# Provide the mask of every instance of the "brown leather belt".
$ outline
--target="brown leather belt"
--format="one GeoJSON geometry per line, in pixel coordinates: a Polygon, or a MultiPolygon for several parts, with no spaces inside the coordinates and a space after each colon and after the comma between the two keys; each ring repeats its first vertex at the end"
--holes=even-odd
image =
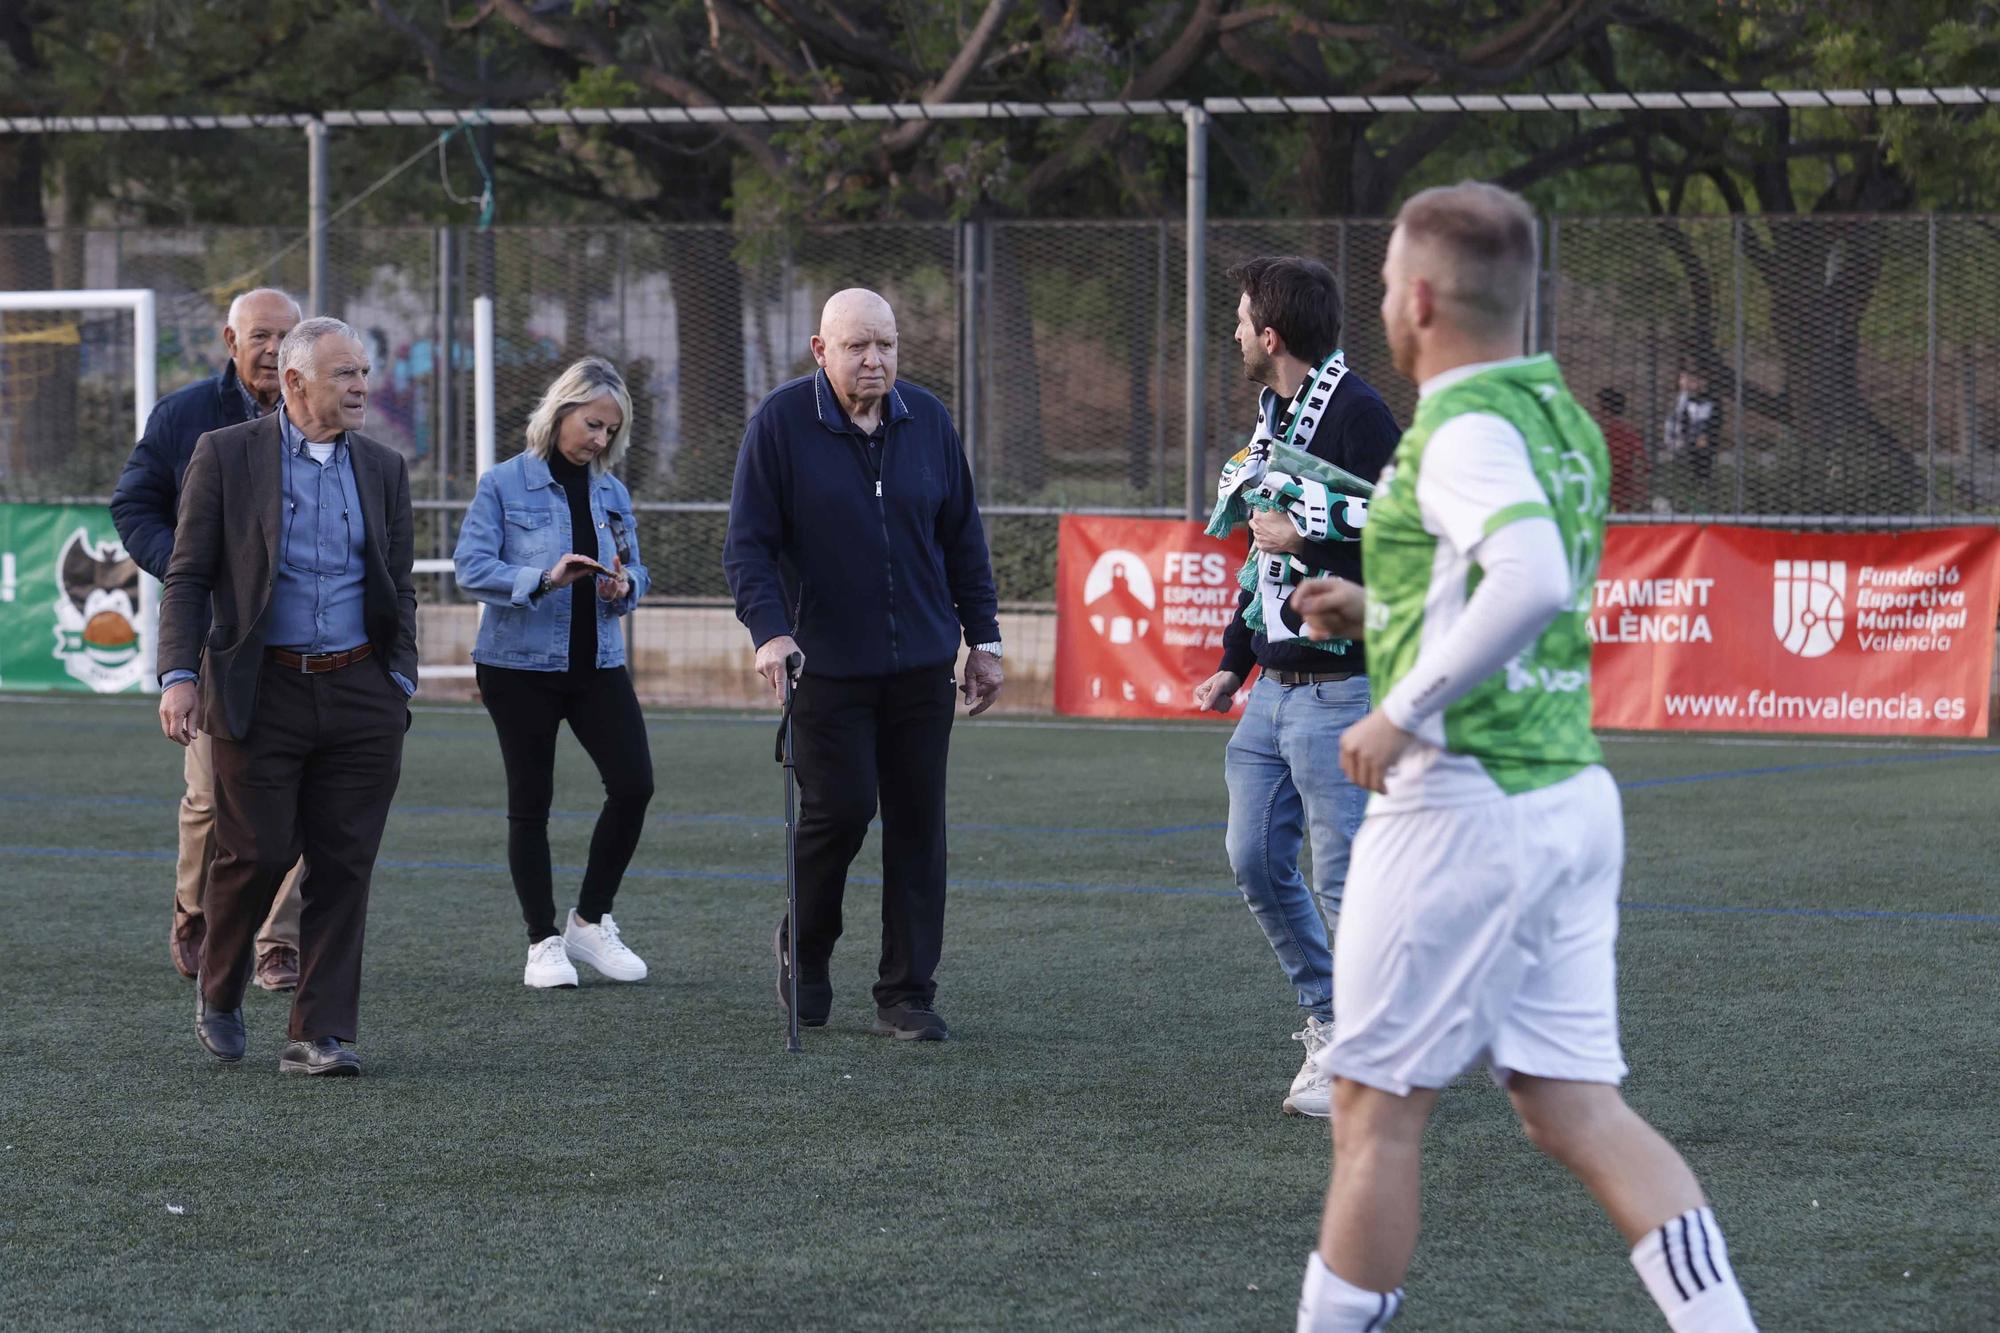
{"type": "Polygon", "coordinates": [[[1360,673],[1352,671],[1326,672],[1301,672],[1283,670],[1270,672],[1280,685],[1289,687],[1302,685],[1335,682],[1349,679],[1360,673]]]}
{"type": "Polygon", "coordinates": [[[373,643],[365,643],[357,647],[343,652],[313,654],[301,654],[278,648],[266,649],[266,656],[285,668],[307,674],[318,674],[338,670],[366,659],[374,653],[373,643]]]}

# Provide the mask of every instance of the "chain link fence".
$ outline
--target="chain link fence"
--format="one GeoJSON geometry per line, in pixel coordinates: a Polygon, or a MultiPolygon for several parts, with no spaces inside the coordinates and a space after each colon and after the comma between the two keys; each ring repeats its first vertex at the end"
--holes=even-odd
{"type": "MultiPolygon", "coordinates": [[[[449,556],[473,481],[472,296],[496,298],[495,397],[500,458],[516,452],[531,407],[562,366],[585,353],[610,357],[633,384],[636,416],[625,476],[643,510],[641,538],[659,599],[713,605],[725,597],[719,555],[734,455],[748,409],[775,385],[811,368],[807,342],[826,294],[848,284],[882,289],[899,312],[901,377],[933,389],[955,412],[981,493],[1003,600],[1032,606],[1052,598],[1058,516],[1088,510],[1167,515],[1188,512],[1184,228],[1176,222],[1015,222],[862,225],[747,238],[722,225],[542,229],[374,228],[329,234],[329,307],[363,332],[376,363],[369,429],[411,460],[421,556],[449,556]]],[[[1616,466],[1613,510],[1634,520],[1723,516],[1857,524],[2000,516],[2000,348],[1988,314],[2000,299],[2000,219],[1952,216],[1648,219],[1556,218],[1545,222],[1545,272],[1530,337],[1559,358],[1574,390],[1605,426],[1616,466]]],[[[302,290],[306,257],[284,229],[0,230],[0,289],[150,287],[159,295],[161,393],[211,373],[222,361],[220,323],[230,295],[259,281],[302,290]]],[[[0,320],[0,500],[107,496],[130,447],[131,336],[123,315],[55,312],[0,320]]],[[[1415,390],[1390,367],[1377,313],[1386,221],[1212,222],[1204,275],[1206,405],[1196,509],[1219,462],[1248,436],[1255,400],[1230,337],[1237,297],[1226,269],[1256,253],[1299,252],[1322,258],[1342,278],[1349,363],[1407,420],[1415,390]]],[[[448,576],[424,590],[427,600],[452,600],[448,576]]]]}

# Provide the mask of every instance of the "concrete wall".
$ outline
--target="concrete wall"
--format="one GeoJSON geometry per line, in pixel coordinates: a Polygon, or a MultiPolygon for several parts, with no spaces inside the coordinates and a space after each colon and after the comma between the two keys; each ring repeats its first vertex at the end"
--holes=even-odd
{"type": "MultiPolygon", "coordinates": [[[[754,674],[754,653],[747,634],[727,607],[641,608],[631,616],[631,657],[637,691],[644,702],[685,707],[733,708],[762,706],[766,700],[761,680],[754,674]]],[[[994,712],[1052,713],[1055,617],[1046,613],[1001,613],[1006,683],[994,712]]],[[[468,665],[478,626],[478,607],[471,605],[419,605],[419,643],[424,666],[468,665]]],[[[427,674],[422,689],[429,698],[470,698],[476,689],[471,679],[445,679],[427,674]]]]}

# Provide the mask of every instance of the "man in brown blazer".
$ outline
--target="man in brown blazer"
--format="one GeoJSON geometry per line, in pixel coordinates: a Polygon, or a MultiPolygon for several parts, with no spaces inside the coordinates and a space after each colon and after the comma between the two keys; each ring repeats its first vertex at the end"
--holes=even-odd
{"type": "Polygon", "coordinates": [[[197,986],[196,1033],[204,1048],[224,1063],[241,1060],[247,1042],[241,1006],[253,959],[255,935],[288,869],[304,853],[299,979],[280,1071],[309,1074],[359,1074],[355,1041],[364,926],[370,879],[397,781],[417,673],[412,515],[406,466],[400,454],[362,434],[371,365],[355,331],[337,319],[317,318],[298,323],[280,347],[283,406],[270,416],[202,435],[183,481],[173,553],[159,612],[160,719],[166,736],[184,745],[203,731],[212,739],[217,845],[205,897],[208,931],[197,986]]]}

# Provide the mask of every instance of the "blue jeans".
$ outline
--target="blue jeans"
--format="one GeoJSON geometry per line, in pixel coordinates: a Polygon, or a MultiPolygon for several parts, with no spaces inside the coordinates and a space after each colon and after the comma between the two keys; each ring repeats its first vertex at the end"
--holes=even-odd
{"type": "Polygon", "coordinates": [[[1364,815],[1367,794],[1348,781],[1339,765],[1339,740],[1345,728],[1365,716],[1371,703],[1367,678],[1286,687],[1263,675],[1251,689],[1225,755],[1225,775],[1230,797],[1226,843],[1235,882],[1296,991],[1301,1009],[1324,1020],[1332,1017],[1332,959],[1329,940],[1340,909],[1351,844],[1364,815]],[[1314,884],[1309,891],[1298,865],[1306,831],[1310,831],[1314,884]]]}

